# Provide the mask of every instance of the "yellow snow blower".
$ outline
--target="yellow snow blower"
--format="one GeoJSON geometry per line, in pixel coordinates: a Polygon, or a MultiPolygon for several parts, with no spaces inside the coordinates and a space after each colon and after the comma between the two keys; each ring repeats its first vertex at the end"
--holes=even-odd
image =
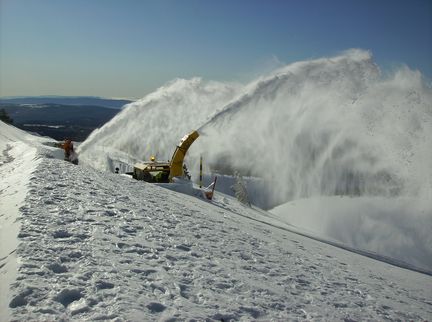
{"type": "Polygon", "coordinates": [[[138,180],[143,180],[147,182],[162,183],[172,182],[174,177],[182,176],[185,174],[183,165],[183,161],[187,151],[191,145],[199,136],[198,131],[193,131],[182,138],[173,155],[171,161],[163,162],[156,161],[154,156],[151,157],[150,161],[135,164],[132,176],[138,180]]]}

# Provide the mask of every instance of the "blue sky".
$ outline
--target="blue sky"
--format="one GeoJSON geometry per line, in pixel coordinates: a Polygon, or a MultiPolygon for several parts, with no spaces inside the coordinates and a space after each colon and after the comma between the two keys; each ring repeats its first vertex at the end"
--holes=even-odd
{"type": "Polygon", "coordinates": [[[370,50],[379,66],[387,73],[404,64],[421,71],[429,81],[432,77],[432,0],[303,0],[260,0],[179,0],[175,1],[153,0],[0,0],[0,96],[39,95],[85,95],[140,98],[173,78],[200,76],[206,79],[233,81],[245,81],[268,69],[278,61],[285,63],[333,55],[350,48],[361,48],[370,50]]]}

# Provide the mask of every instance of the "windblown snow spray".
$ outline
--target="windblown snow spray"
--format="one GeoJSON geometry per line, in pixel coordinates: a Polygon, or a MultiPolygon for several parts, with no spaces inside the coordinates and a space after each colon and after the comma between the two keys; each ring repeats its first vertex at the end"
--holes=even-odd
{"type": "Polygon", "coordinates": [[[111,160],[120,160],[126,162],[130,159],[134,162],[141,160],[148,160],[152,154],[159,160],[169,160],[179,140],[184,134],[196,129],[204,123],[217,109],[222,107],[235,96],[239,86],[235,85],[204,81],[198,78],[194,78],[190,80],[177,79],[160,88],[155,92],[134,103],[127,105],[125,109],[104,126],[94,131],[84,143],[80,146],[79,150],[82,161],[96,168],[104,170],[112,170],[111,160]]]}
{"type": "Polygon", "coordinates": [[[274,188],[275,203],[317,196],[345,195],[354,196],[415,196],[430,194],[431,190],[432,163],[425,161],[432,159],[432,91],[423,84],[420,73],[406,69],[399,70],[392,79],[382,80],[378,68],[372,61],[368,52],[353,51],[335,58],[295,63],[279,70],[269,77],[258,80],[250,91],[231,103],[201,127],[202,137],[195,147],[201,150],[210,145],[207,158],[214,160],[225,159],[235,168],[244,169],[271,182],[274,188]]]}

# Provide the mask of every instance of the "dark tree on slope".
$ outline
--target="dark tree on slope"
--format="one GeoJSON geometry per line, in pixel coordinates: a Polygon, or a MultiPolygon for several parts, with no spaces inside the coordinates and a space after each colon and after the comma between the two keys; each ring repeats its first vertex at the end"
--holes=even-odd
{"type": "Polygon", "coordinates": [[[9,124],[13,124],[13,119],[11,118],[10,117],[5,110],[6,109],[0,109],[0,120],[4,122],[9,124]]]}
{"type": "Polygon", "coordinates": [[[242,177],[239,173],[240,172],[235,171],[234,175],[235,177],[235,181],[234,185],[231,186],[231,188],[234,192],[236,198],[242,203],[250,207],[251,206],[248,195],[245,183],[242,177]]]}

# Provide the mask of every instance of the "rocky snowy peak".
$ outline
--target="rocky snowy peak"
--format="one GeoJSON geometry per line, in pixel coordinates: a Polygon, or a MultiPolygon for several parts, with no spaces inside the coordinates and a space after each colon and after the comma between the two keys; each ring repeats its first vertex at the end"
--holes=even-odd
{"type": "Polygon", "coordinates": [[[102,172],[83,166],[75,166],[56,158],[58,151],[43,144],[43,140],[17,132],[10,126],[0,123],[0,173],[2,177],[0,193],[1,210],[0,217],[2,240],[6,231],[10,239],[15,239],[6,253],[2,243],[0,265],[2,296],[0,315],[2,321],[45,320],[179,321],[188,320],[230,321],[271,320],[428,320],[432,315],[432,277],[393,266],[293,233],[292,227],[277,220],[268,213],[242,206],[229,197],[217,193],[213,202],[146,183],[132,180],[125,176],[102,172]],[[6,204],[11,198],[15,198],[12,204],[6,204]]]}

